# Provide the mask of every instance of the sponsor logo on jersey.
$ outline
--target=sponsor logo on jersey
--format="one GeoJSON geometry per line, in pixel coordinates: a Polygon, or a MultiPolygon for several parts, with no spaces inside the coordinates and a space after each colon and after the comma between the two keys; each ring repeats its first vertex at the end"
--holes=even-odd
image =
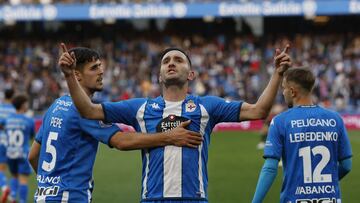
{"type": "Polygon", "coordinates": [[[156,128],[157,132],[166,132],[175,128],[181,124],[183,122],[188,120],[186,118],[174,115],[169,115],[169,116],[165,118],[160,121],[156,128]]]}
{"type": "Polygon", "coordinates": [[[60,188],[59,186],[52,186],[50,187],[38,187],[36,191],[34,196],[36,197],[39,196],[57,196],[60,188]]]}
{"type": "Polygon", "coordinates": [[[341,203],[341,200],[338,199],[337,201],[335,198],[321,198],[319,199],[298,199],[297,198],[296,203],[341,203]]]}
{"type": "Polygon", "coordinates": [[[335,187],[332,185],[323,185],[321,186],[313,186],[297,187],[295,194],[297,195],[301,195],[322,194],[331,194],[331,193],[335,194],[336,192],[335,187]]]}
{"type": "Polygon", "coordinates": [[[56,177],[50,176],[37,175],[37,179],[38,183],[46,184],[50,183],[48,184],[53,184],[55,185],[60,183],[61,181],[61,177],[59,176],[54,176],[56,177]]]}
{"type": "Polygon", "coordinates": [[[185,105],[185,111],[187,112],[191,112],[195,111],[196,107],[196,105],[193,100],[189,100],[185,105]]]}

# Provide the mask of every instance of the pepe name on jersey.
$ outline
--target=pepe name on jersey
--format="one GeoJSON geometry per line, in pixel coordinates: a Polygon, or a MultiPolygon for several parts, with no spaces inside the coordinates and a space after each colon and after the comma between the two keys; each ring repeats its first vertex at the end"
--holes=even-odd
{"type": "Polygon", "coordinates": [[[166,132],[171,130],[177,127],[183,122],[188,120],[186,118],[174,115],[169,115],[169,116],[162,119],[159,123],[156,128],[157,132],[166,132]]]}
{"type": "Polygon", "coordinates": [[[337,123],[335,119],[325,119],[313,118],[309,118],[307,119],[303,119],[291,120],[290,122],[292,130],[293,129],[299,129],[303,128],[314,127],[311,129],[315,129],[321,127],[328,129],[326,130],[317,131],[313,130],[314,131],[298,132],[290,133],[289,136],[290,143],[308,142],[317,141],[335,141],[335,143],[338,139],[338,132],[336,131],[337,123]]]}

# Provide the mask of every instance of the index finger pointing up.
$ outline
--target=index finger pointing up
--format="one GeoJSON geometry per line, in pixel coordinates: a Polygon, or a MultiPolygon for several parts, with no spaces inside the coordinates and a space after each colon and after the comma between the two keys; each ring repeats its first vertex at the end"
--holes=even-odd
{"type": "Polygon", "coordinates": [[[60,45],[62,49],[62,51],[65,52],[63,53],[68,52],[66,45],[63,43],[60,44],[60,45]]]}

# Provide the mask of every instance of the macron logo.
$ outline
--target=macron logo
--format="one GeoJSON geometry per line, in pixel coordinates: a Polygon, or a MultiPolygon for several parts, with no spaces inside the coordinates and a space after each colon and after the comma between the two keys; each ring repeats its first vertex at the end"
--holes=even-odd
{"type": "Polygon", "coordinates": [[[154,109],[160,109],[159,105],[157,104],[159,103],[153,103],[149,105],[154,109]]]}

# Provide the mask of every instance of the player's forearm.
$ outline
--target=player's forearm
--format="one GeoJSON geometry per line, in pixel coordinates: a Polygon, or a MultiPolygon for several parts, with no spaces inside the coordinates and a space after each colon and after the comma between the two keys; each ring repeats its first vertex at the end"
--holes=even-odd
{"type": "Polygon", "coordinates": [[[278,160],[274,159],[266,159],[265,163],[259,176],[259,178],[254,196],[252,202],[253,203],[261,203],[265,197],[275,179],[277,174],[278,160]]]}
{"type": "Polygon", "coordinates": [[[28,160],[31,166],[35,172],[36,173],[37,173],[38,163],[39,158],[40,148],[41,145],[35,141],[34,141],[31,148],[28,156],[28,160]]]}
{"type": "Polygon", "coordinates": [[[352,165],[352,158],[350,158],[340,161],[339,166],[339,170],[338,168],[339,172],[338,172],[339,174],[339,180],[340,180],[344,177],[351,171],[352,165]]]}
{"type": "Polygon", "coordinates": [[[268,84],[256,103],[256,107],[257,111],[258,119],[265,119],[268,115],[270,111],[277,94],[277,92],[283,77],[281,76],[276,72],[272,75],[272,76],[268,84]]]}
{"type": "Polygon", "coordinates": [[[39,159],[30,160],[29,158],[29,162],[32,168],[37,175],[38,160],[39,159]]]}
{"type": "Polygon", "coordinates": [[[119,132],[111,138],[110,142],[111,146],[123,151],[134,150],[146,148],[158,147],[162,146],[171,145],[172,141],[171,136],[168,135],[170,134],[164,133],[158,133],[150,135],[149,135],[142,133],[135,133],[119,132]]]}
{"type": "Polygon", "coordinates": [[[104,114],[103,114],[101,105],[97,104],[93,104],[90,98],[83,89],[80,85],[80,84],[77,80],[74,73],[65,77],[68,85],[70,94],[75,105],[81,115],[85,118],[90,119],[103,120],[104,118],[104,114]]]}

